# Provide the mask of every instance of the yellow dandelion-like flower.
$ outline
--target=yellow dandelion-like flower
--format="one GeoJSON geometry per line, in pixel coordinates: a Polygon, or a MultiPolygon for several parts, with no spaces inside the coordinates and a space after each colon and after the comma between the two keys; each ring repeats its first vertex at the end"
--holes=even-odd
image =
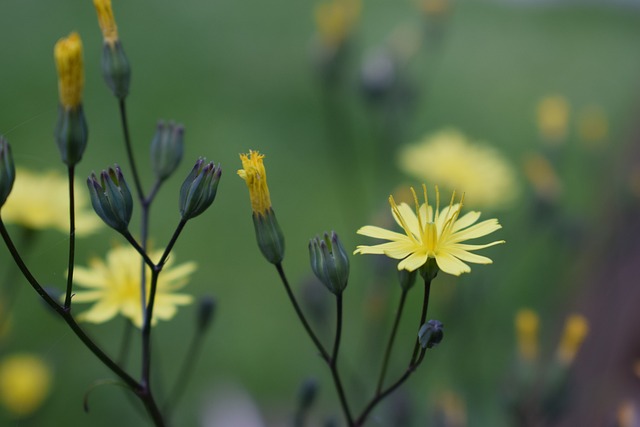
{"type": "Polygon", "coordinates": [[[62,106],[67,109],[75,109],[81,104],[84,81],[83,59],[82,52],[82,43],[78,34],[73,32],[66,38],[62,38],[55,44],[54,53],[58,76],[59,98],[62,106]]]}
{"type": "Polygon", "coordinates": [[[558,95],[551,95],[542,98],[538,104],[537,113],[538,128],[541,136],[545,142],[555,144],[561,143],[566,139],[568,131],[568,126],[570,111],[569,103],[565,97],[558,95]]]}
{"type": "Polygon", "coordinates": [[[319,36],[323,43],[332,47],[337,47],[345,41],[359,17],[362,3],[358,0],[331,0],[317,5],[315,11],[315,18],[319,36]]]}
{"type": "Polygon", "coordinates": [[[401,150],[399,157],[399,165],[402,171],[422,181],[436,182],[450,190],[456,189],[468,195],[468,202],[476,206],[493,209],[507,206],[517,198],[519,190],[515,172],[509,161],[495,148],[481,143],[472,143],[459,131],[452,129],[447,129],[427,136],[419,143],[406,146],[401,150]]]}
{"type": "Polygon", "coordinates": [[[405,203],[397,205],[392,195],[388,198],[394,219],[403,230],[404,234],[373,226],[363,226],[356,233],[375,238],[389,240],[390,242],[372,246],[359,245],[353,254],[383,254],[391,258],[400,259],[397,268],[413,271],[421,267],[431,258],[435,259],[439,269],[446,273],[458,276],[472,269],[464,262],[491,264],[492,259],[469,252],[505,242],[502,240],[480,245],[468,244],[462,242],[485,236],[501,228],[497,219],[490,219],[474,225],[480,217],[480,212],[469,212],[460,217],[463,198],[456,204],[454,191],[449,205],[440,211],[440,193],[436,186],[436,207],[429,204],[426,186],[422,185],[425,203],[419,204],[415,190],[411,188],[415,204],[415,210],[405,203]]]}
{"type": "Polygon", "coordinates": [[[532,361],[537,358],[538,350],[538,341],[539,319],[538,315],[533,310],[527,309],[520,309],[516,315],[515,320],[515,325],[518,343],[518,351],[521,358],[527,361],[532,361]]]}
{"type": "MultiPolygon", "coordinates": [[[[15,181],[13,189],[2,209],[2,217],[4,221],[20,225],[34,230],[53,228],[66,233],[69,231],[69,213],[68,178],[54,171],[35,173],[22,168],[17,168],[15,181]]],[[[74,188],[75,196],[75,215],[76,235],[80,236],[90,234],[102,227],[102,222],[92,209],[85,189],[76,184],[74,188]]]]}
{"type": "Polygon", "coordinates": [[[237,171],[238,175],[246,182],[250,193],[250,198],[253,212],[259,215],[264,216],[271,208],[271,204],[269,190],[267,184],[266,172],[263,163],[264,155],[260,154],[256,151],[250,150],[249,154],[240,154],[243,168],[237,171]]]}
{"type": "Polygon", "coordinates": [[[118,39],[118,32],[112,9],[111,0],[93,0],[94,6],[96,10],[100,27],[103,35],[104,42],[109,44],[112,46],[118,39]]]}
{"type": "Polygon", "coordinates": [[[573,314],[566,320],[564,331],[557,352],[557,358],[564,364],[569,365],[572,363],[576,355],[588,333],[589,327],[587,319],[583,315],[573,314]]]}
{"type": "MultiPolygon", "coordinates": [[[[74,271],[74,278],[78,285],[89,289],[77,291],[73,299],[76,303],[95,303],[91,308],[78,316],[79,320],[95,323],[103,323],[120,314],[129,319],[138,327],[142,327],[143,319],[141,301],[141,257],[133,247],[116,247],[107,254],[106,261],[96,258],[91,260],[89,268],[77,267],[74,271]]],[[[158,319],[169,320],[177,313],[177,306],[190,304],[193,299],[189,294],[175,293],[187,284],[188,278],[196,269],[196,264],[190,261],[171,268],[171,257],[158,278],[152,323],[156,323],[158,319]]],[[[159,259],[163,251],[155,251],[150,254],[151,259],[159,259]]],[[[151,271],[147,266],[147,278],[151,278],[151,271]]],[[[147,280],[147,298],[149,294],[149,280],[147,280]]]]}
{"type": "Polygon", "coordinates": [[[4,358],[0,363],[0,401],[7,410],[16,416],[23,417],[31,414],[39,408],[49,394],[53,376],[50,368],[41,358],[35,355],[24,353],[19,353],[4,358]]]}

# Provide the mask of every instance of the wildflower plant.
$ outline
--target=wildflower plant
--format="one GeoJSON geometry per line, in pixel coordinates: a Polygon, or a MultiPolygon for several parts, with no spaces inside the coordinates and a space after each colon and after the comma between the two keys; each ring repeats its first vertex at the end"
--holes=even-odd
{"type": "MultiPolygon", "coordinates": [[[[67,169],[66,190],[61,194],[59,180],[50,177],[41,190],[31,191],[35,181],[25,169],[15,167],[9,142],[0,136],[0,233],[17,267],[40,297],[61,317],[80,340],[142,403],[154,425],[164,427],[183,390],[215,306],[214,300],[206,297],[200,305],[192,345],[188,348],[180,374],[167,402],[158,402],[152,383],[152,330],[157,321],[173,319],[178,307],[193,303],[193,296],[181,292],[197,265],[192,261],[173,266],[172,250],[187,222],[206,211],[214,201],[221,174],[220,166],[200,158],[185,179],[178,197],[178,223],[167,245],[153,250],[149,250],[149,227],[151,207],[162,186],[178,169],[183,153],[184,127],[180,124],[159,125],[151,146],[151,160],[155,178],[150,190],[146,191],[134,157],[127,117],[126,102],[131,80],[131,68],[119,37],[110,0],[94,0],[103,39],[102,72],[107,85],[117,99],[131,179],[125,179],[125,172],[117,165],[106,168],[99,173],[91,173],[87,180],[88,194],[76,188],[75,167],[82,159],[88,144],[88,124],[82,107],[84,80],[83,44],[79,33],[73,33],[55,43],[54,56],[58,76],[59,112],[54,134],[61,158],[67,169]],[[53,295],[31,271],[5,225],[24,216],[22,224],[26,228],[61,227],[60,212],[49,214],[53,210],[67,211],[69,246],[65,289],[61,298],[53,295]],[[106,352],[99,343],[87,334],[79,322],[103,323],[120,314],[139,329],[141,341],[139,374],[131,372],[122,361],[129,351],[128,338],[123,347],[125,351],[118,360],[106,352]],[[88,268],[76,266],[75,231],[95,231],[96,220],[119,232],[130,246],[117,246],[109,252],[105,261],[95,258],[88,268]],[[132,217],[136,208],[141,216],[140,230],[134,233],[130,230],[132,217]],[[41,202],[49,201],[45,209],[28,201],[28,192],[41,196],[41,202]],[[50,216],[46,221],[40,216],[20,215],[18,206],[50,216]],[[94,303],[90,309],[75,315],[76,303],[94,303]],[[89,199],[97,217],[84,219],[89,199]],[[68,204],[62,207],[60,201],[67,199],[68,204]],[[41,191],[50,193],[48,199],[41,191]]],[[[20,369],[11,369],[12,376],[2,374],[1,395],[10,394],[10,401],[17,411],[27,412],[40,403],[49,388],[48,372],[30,359],[23,357],[21,369],[30,371],[30,376],[16,373],[20,369]],[[26,380],[40,384],[34,392],[26,380]]]]}

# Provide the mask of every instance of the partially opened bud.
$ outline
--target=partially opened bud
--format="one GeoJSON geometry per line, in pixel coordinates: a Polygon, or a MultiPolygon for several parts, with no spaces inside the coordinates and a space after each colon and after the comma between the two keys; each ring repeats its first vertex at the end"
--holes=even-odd
{"type": "Polygon", "coordinates": [[[151,160],[154,171],[158,180],[162,181],[169,177],[177,168],[182,158],[183,152],[184,126],[170,122],[167,124],[161,120],[157,125],[157,129],[151,144],[151,160]]]}
{"type": "Polygon", "coordinates": [[[99,24],[103,35],[102,73],[106,83],[118,99],[123,100],[128,95],[131,75],[131,70],[130,65],[119,38],[117,29],[111,5],[111,0],[94,0],[94,4],[98,17],[99,24]]]}
{"type": "Polygon", "coordinates": [[[0,136],[0,207],[4,204],[12,189],[15,178],[15,169],[10,146],[4,137],[0,136]]]}
{"type": "Polygon", "coordinates": [[[100,175],[100,180],[93,172],[87,181],[92,203],[94,210],[107,225],[122,233],[126,233],[132,215],[133,201],[131,194],[123,175],[118,165],[107,170],[103,170],[100,175]]]}
{"type": "Polygon", "coordinates": [[[221,170],[220,165],[216,165],[212,162],[206,164],[206,159],[200,158],[196,163],[191,172],[185,180],[180,191],[180,198],[179,202],[181,215],[183,220],[189,220],[199,215],[203,212],[211,205],[215,198],[221,174],[221,170]]]}
{"type": "Polygon", "coordinates": [[[341,294],[347,285],[349,276],[349,260],[347,254],[339,240],[338,235],[333,231],[330,236],[325,232],[323,238],[316,237],[310,240],[309,247],[311,266],[314,273],[323,284],[333,293],[337,295],[341,294]]]}

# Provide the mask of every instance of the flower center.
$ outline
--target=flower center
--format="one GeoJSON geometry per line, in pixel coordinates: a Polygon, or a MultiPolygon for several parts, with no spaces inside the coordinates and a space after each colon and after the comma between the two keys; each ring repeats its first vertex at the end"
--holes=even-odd
{"type": "Polygon", "coordinates": [[[437,228],[435,222],[429,222],[425,225],[424,232],[422,241],[422,245],[428,257],[435,258],[438,242],[437,228]]]}

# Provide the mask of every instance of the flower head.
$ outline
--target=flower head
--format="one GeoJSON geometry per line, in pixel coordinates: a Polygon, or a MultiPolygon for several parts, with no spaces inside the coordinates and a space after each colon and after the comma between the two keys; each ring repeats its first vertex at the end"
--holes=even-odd
{"type": "Polygon", "coordinates": [[[465,135],[455,129],[447,129],[425,137],[421,142],[404,147],[401,151],[398,159],[401,170],[419,179],[439,183],[449,189],[459,189],[469,195],[468,202],[488,208],[499,208],[509,204],[517,197],[519,191],[515,172],[509,161],[495,148],[485,144],[470,142],[465,135]]]}
{"type": "MultiPolygon", "coordinates": [[[[53,171],[37,173],[18,167],[16,171],[16,177],[13,189],[2,209],[2,217],[8,223],[18,224],[34,230],[53,228],[66,233],[69,232],[68,179],[57,172],[53,171]]],[[[89,199],[77,183],[75,189],[75,218],[76,232],[78,236],[90,234],[98,230],[102,223],[89,206],[89,199]]]]}
{"type": "Polygon", "coordinates": [[[256,151],[250,150],[249,154],[240,154],[243,168],[237,171],[238,175],[245,181],[249,190],[252,208],[253,212],[264,217],[271,208],[271,202],[267,182],[266,173],[263,162],[264,155],[260,154],[256,151]]]}
{"type": "Polygon", "coordinates": [[[26,353],[9,355],[0,362],[0,403],[13,414],[21,417],[29,415],[38,409],[48,395],[51,387],[52,377],[52,372],[45,362],[38,356],[26,353]]]}
{"type": "Polygon", "coordinates": [[[118,39],[118,33],[111,5],[111,0],[93,0],[94,5],[98,16],[98,20],[103,36],[104,42],[113,45],[118,39]]]}
{"type": "Polygon", "coordinates": [[[367,254],[383,254],[394,259],[400,259],[397,268],[413,271],[425,265],[429,259],[434,259],[439,269],[446,273],[458,276],[471,270],[465,262],[484,264],[492,264],[492,259],[469,252],[502,243],[502,240],[480,245],[462,243],[490,234],[502,227],[495,218],[473,225],[480,218],[480,212],[470,212],[460,217],[463,198],[456,204],[454,191],[449,205],[440,211],[440,194],[436,186],[436,207],[429,204],[426,186],[423,185],[425,203],[419,204],[415,190],[411,188],[415,204],[415,210],[405,203],[397,205],[392,195],[388,198],[394,219],[403,230],[404,234],[373,226],[363,226],[356,233],[375,238],[389,240],[389,242],[372,246],[359,245],[354,253],[367,254]]]}
{"type": "MultiPolygon", "coordinates": [[[[95,302],[89,310],[82,313],[77,317],[81,320],[96,323],[104,323],[119,314],[130,319],[136,326],[141,327],[143,320],[141,301],[141,260],[137,251],[131,247],[116,247],[107,254],[106,261],[99,259],[91,259],[89,268],[77,267],[74,271],[74,277],[78,285],[89,289],[77,291],[72,301],[82,303],[95,302]]],[[[191,304],[192,296],[175,292],[185,286],[188,278],[196,269],[196,264],[192,262],[187,262],[172,268],[170,258],[158,279],[153,316],[153,325],[158,319],[169,320],[176,314],[177,306],[191,304]]],[[[150,254],[151,258],[160,259],[163,251],[157,251],[150,254]]],[[[147,268],[147,277],[151,277],[151,271],[147,268]]],[[[147,297],[149,294],[149,281],[147,281],[147,297]]]]}
{"type": "Polygon", "coordinates": [[[59,39],[54,48],[54,55],[56,63],[58,76],[59,96],[61,105],[66,109],[75,109],[81,104],[82,98],[82,92],[84,84],[84,76],[82,50],[82,43],[78,34],[73,31],[67,38],[59,39]]]}

